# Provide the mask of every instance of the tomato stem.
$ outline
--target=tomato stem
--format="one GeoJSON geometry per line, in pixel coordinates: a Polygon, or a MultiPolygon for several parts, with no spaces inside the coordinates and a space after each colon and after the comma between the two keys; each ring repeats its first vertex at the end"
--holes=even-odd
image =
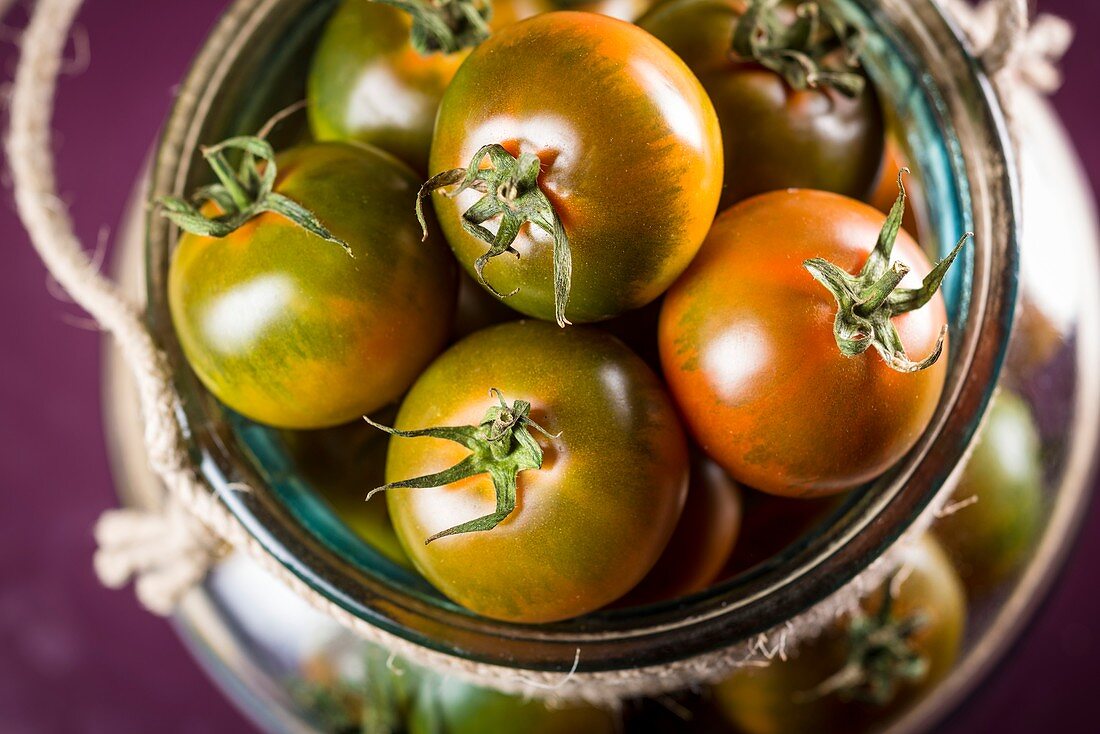
{"type": "Polygon", "coordinates": [[[835,693],[844,699],[864,701],[882,706],[891,703],[902,683],[921,680],[928,673],[929,661],[915,649],[910,640],[928,623],[927,616],[919,613],[899,618],[894,613],[894,587],[897,577],[896,573],[885,582],[883,602],[878,612],[873,617],[858,611],[853,617],[848,627],[849,647],[847,661],[841,669],[810,691],[802,695],[803,699],[816,699],[835,693]]]}
{"type": "Polygon", "coordinates": [[[822,258],[807,259],[803,264],[813,277],[830,291],[837,303],[838,308],[834,324],[834,337],[843,356],[854,357],[862,354],[873,346],[891,367],[901,372],[916,372],[930,367],[941,355],[947,330],[944,326],[931,353],[918,363],[909,359],[892,320],[895,316],[921,308],[929,302],[938,290],[948,270],[973,233],[964,234],[950,254],[938,263],[923,280],[920,287],[911,289],[898,287],[910,269],[902,263],[891,264],[891,256],[904,214],[906,197],[903,178],[909,171],[903,168],[898,173],[899,194],[880,232],[877,243],[858,275],[852,275],[822,258]]]}
{"type": "Polygon", "coordinates": [[[484,268],[492,258],[508,253],[520,257],[512,246],[523,225],[529,222],[551,235],[553,239],[553,266],[555,301],[555,320],[561,328],[571,323],[565,315],[570,293],[572,272],[571,249],[567,233],[554,207],[539,186],[540,160],[535,154],[522,153],[517,159],[500,144],[490,144],[479,149],[466,169],[453,169],[433,176],[421,188],[416,200],[416,213],[426,240],[427,223],[423,213],[423,200],[433,191],[453,186],[458,187],[447,195],[453,197],[470,188],[485,194],[462,214],[462,226],[466,232],[488,244],[490,249],[474,261],[474,270],[480,283],[499,298],[504,299],[518,293],[518,288],[506,294],[499,293],[484,277],[484,268]],[[496,234],[483,226],[485,222],[500,217],[496,234]],[[481,167],[487,158],[491,166],[481,167]]]}
{"type": "Polygon", "coordinates": [[[492,13],[490,0],[373,0],[397,8],[409,14],[412,20],[410,43],[419,52],[424,55],[436,52],[448,54],[477,45],[491,34],[488,23],[492,13]]]}
{"type": "Polygon", "coordinates": [[[494,486],[497,504],[494,512],[436,533],[425,540],[425,544],[450,535],[491,530],[510,515],[516,507],[517,476],[520,471],[542,468],[543,449],[530,433],[530,428],[552,439],[560,438],[560,434],[550,434],[530,417],[531,403],[518,399],[509,406],[499,390],[492,388],[489,393],[497,398],[498,404],[491,406],[477,426],[440,427],[403,431],[381,425],[364,416],[367,423],[395,437],[408,438],[430,437],[449,440],[467,447],[471,452],[466,458],[448,469],[432,474],[387,484],[369,491],[367,501],[378,492],[401,488],[430,488],[446,486],[462,479],[481,474],[489,474],[494,486]]]}
{"type": "Polygon", "coordinates": [[[859,97],[866,84],[858,58],[862,44],[861,32],[815,1],[800,2],[795,9],[793,19],[788,20],[783,17],[778,0],[752,0],[734,28],[732,51],[736,58],[754,61],[782,76],[792,88],[800,90],[831,87],[848,97],[859,97]]]}
{"type": "Polygon", "coordinates": [[[231,197],[237,210],[247,209],[251,205],[250,197],[241,184],[237,181],[235,172],[231,168],[226,159],[222,150],[212,150],[204,147],[201,152],[219,180],[231,197]]]}
{"type": "Polygon", "coordinates": [[[887,300],[910,270],[910,267],[896,261],[863,295],[863,299],[854,306],[854,310],[859,316],[868,317],[881,307],[887,300]]]}
{"type": "Polygon", "coordinates": [[[349,244],[331,233],[310,210],[274,190],[277,169],[274,150],[265,138],[273,123],[285,117],[285,109],[263,127],[260,135],[233,137],[211,146],[203,146],[201,153],[218,179],[218,183],[200,187],[188,199],[172,196],[161,197],[157,201],[163,215],[186,232],[220,239],[230,234],[255,217],[265,212],[278,213],[319,238],[341,246],[349,256],[353,256],[349,244]],[[242,152],[242,159],[238,170],[234,171],[227,159],[226,152],[232,150],[242,152]],[[202,212],[205,203],[214,203],[221,212],[211,217],[202,212]]]}

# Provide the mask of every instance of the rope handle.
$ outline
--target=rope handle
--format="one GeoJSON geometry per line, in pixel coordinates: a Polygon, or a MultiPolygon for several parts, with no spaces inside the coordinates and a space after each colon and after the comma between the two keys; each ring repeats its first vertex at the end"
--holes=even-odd
{"type": "Polygon", "coordinates": [[[949,14],[955,18],[970,40],[974,55],[981,60],[989,76],[995,80],[1007,80],[1002,89],[1019,82],[1045,93],[1052,93],[1061,86],[1062,77],[1058,64],[1072,43],[1074,34],[1072,26],[1062,18],[1049,14],[1040,14],[1029,21],[1029,0],[986,0],[977,5],[969,0],[944,0],[949,14]]]}
{"type": "MultiPolygon", "coordinates": [[[[69,213],[58,194],[51,140],[51,123],[63,49],[82,0],[38,0],[23,38],[11,99],[6,145],[17,210],[35,249],[58,284],[114,338],[133,374],[138,389],[149,463],[166,488],[165,506],[154,511],[119,509],[106,511],[97,524],[95,570],[105,586],[120,587],[133,577],[140,602],[155,614],[168,614],[229,548],[245,553],[310,605],[359,636],[420,663],[501,690],[538,695],[540,689],[553,690],[557,698],[598,700],[670,690],[761,660],[755,640],[659,670],[571,674],[564,682],[553,672],[518,676],[515,670],[463,660],[423,648],[370,625],[329,601],[272,557],[208,487],[191,463],[176,412],[179,403],[164,356],[146,327],[140,313],[93,264],[75,234],[69,213]]],[[[1012,77],[1048,92],[1060,82],[1056,63],[1073,38],[1068,24],[1052,16],[1041,16],[1029,31],[1027,0],[987,0],[976,9],[964,0],[945,0],[968,34],[990,74],[1002,80],[1012,77]]],[[[786,645],[791,629],[810,638],[835,616],[881,582],[896,554],[890,551],[844,589],[775,632],[786,645]]],[[[0,19],[10,7],[12,0],[0,0],[0,19]]],[[[913,534],[927,526],[916,523],[913,534]]]]}
{"type": "MultiPolygon", "coordinates": [[[[1028,0],[1003,0],[997,13],[993,34],[988,45],[981,53],[981,58],[989,74],[995,76],[1005,69],[1016,54],[1027,34],[1029,17],[1028,0]]],[[[988,3],[984,7],[998,8],[988,3]]]]}

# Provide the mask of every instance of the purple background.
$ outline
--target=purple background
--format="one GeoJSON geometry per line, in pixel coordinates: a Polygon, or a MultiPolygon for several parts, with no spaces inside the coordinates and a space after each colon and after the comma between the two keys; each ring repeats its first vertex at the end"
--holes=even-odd
{"type": "MultiPolygon", "coordinates": [[[[101,428],[99,335],[75,324],[79,311],[47,294],[46,275],[15,218],[6,171],[0,199],[0,310],[3,326],[0,348],[0,729],[9,734],[68,732],[123,734],[134,732],[240,732],[250,727],[193,664],[167,623],[140,610],[131,593],[105,591],[91,572],[92,524],[101,510],[116,503],[101,428]]],[[[115,226],[137,171],[170,104],[174,87],[226,0],[115,0],[89,3],[80,21],[92,43],[89,68],[62,82],[56,125],[61,187],[85,243],[94,243],[101,228],[115,226]]],[[[1100,586],[1093,577],[1100,557],[1100,505],[1095,505],[1070,564],[1038,619],[997,674],[942,730],[953,734],[972,731],[1037,732],[1054,722],[1065,732],[1096,730],[1092,708],[1100,675],[1100,586]]],[[[1098,187],[1100,152],[1095,117],[1100,108],[1092,76],[1100,72],[1100,45],[1083,38],[1064,61],[1068,83],[1054,98],[1098,187]]],[[[1092,0],[1040,0],[1039,9],[1064,15],[1084,29],[1100,28],[1100,5],[1092,0]]],[[[15,65],[11,33],[4,31],[0,49],[0,80],[7,85],[15,65]]]]}

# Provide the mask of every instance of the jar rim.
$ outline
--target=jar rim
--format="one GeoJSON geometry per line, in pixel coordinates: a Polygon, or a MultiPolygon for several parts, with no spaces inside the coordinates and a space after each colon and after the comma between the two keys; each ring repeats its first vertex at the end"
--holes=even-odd
{"type": "MultiPolygon", "coordinates": [[[[271,555],[330,601],[391,633],[428,648],[478,662],[533,670],[570,671],[579,646],[586,651],[579,668],[583,672],[654,666],[706,653],[774,628],[830,596],[882,555],[929,506],[961,461],[984,412],[1003,362],[1015,306],[1018,264],[1018,182],[1007,127],[991,81],[966,49],[958,32],[934,0],[847,0],[844,5],[881,29],[888,27],[919,61],[927,61],[932,50],[940,57],[935,68],[922,68],[923,81],[939,91],[941,123],[951,123],[953,160],[966,174],[963,215],[977,235],[967,277],[965,328],[953,342],[953,359],[939,407],[922,439],[888,477],[850,503],[837,521],[776,568],[757,570],[735,585],[723,584],[678,602],[539,626],[500,622],[477,616],[361,572],[313,537],[267,492],[236,493],[233,483],[260,484],[226,423],[210,411],[211,401],[185,362],[168,314],[166,276],[175,234],[165,219],[149,213],[146,222],[147,319],[166,355],[183,402],[179,414],[194,458],[213,489],[271,555]]],[[[151,183],[152,197],[180,192],[193,174],[197,148],[207,130],[228,123],[216,110],[228,82],[250,66],[243,60],[255,51],[257,38],[310,25],[290,23],[309,15],[316,23],[330,11],[336,0],[236,0],[219,21],[186,76],[157,148],[151,183]]]]}

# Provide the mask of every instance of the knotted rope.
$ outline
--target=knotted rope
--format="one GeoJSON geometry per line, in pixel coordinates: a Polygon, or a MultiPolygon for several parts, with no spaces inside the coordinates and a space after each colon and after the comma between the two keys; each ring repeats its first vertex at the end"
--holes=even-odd
{"type": "Polygon", "coordinates": [[[1070,46],[1074,36],[1072,26],[1062,18],[1048,14],[1041,14],[1028,24],[1028,0],[987,0],[976,6],[968,0],[948,0],[947,7],[969,38],[977,57],[981,59],[987,72],[998,81],[1005,91],[1021,83],[1042,93],[1052,93],[1061,86],[1062,78],[1058,64],[1070,46]]]}
{"type": "MultiPolygon", "coordinates": [[[[99,273],[77,239],[67,210],[58,194],[49,136],[56,86],[66,40],[82,0],[39,0],[24,35],[10,105],[10,128],[6,142],[17,210],[38,253],[55,280],[113,337],[132,372],[139,392],[148,462],[165,487],[164,505],[151,511],[128,509],[106,511],[97,525],[95,569],[103,583],[115,588],[135,576],[139,601],[154,613],[167,614],[229,548],[245,553],[317,609],[360,636],[422,664],[501,690],[545,697],[605,702],[625,696],[655,694],[716,679],[737,666],[765,663],[775,657],[784,658],[797,637],[809,638],[853,607],[865,593],[879,586],[900,560],[896,550],[886,553],[844,589],[776,630],[722,650],[665,666],[608,672],[557,674],[528,671],[520,675],[512,669],[477,663],[422,648],[372,626],[323,597],[267,553],[201,479],[193,466],[176,416],[179,404],[164,356],[147,329],[136,306],[123,298],[114,284],[99,273]]],[[[961,0],[947,0],[989,70],[1007,90],[1016,79],[1047,92],[1060,80],[1055,64],[1072,37],[1067,23],[1045,15],[1028,31],[1027,0],[988,0],[976,9],[961,0]]],[[[911,538],[926,530],[939,508],[935,506],[910,529],[911,538]]],[[[0,18],[13,2],[0,0],[0,18]]]]}

